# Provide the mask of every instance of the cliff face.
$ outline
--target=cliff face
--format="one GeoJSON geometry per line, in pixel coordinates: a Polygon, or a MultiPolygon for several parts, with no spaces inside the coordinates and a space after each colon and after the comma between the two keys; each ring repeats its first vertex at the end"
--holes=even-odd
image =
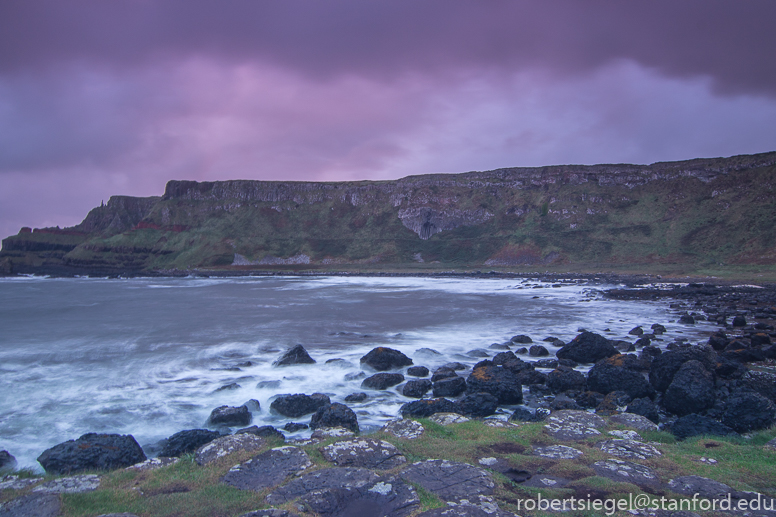
{"type": "Polygon", "coordinates": [[[133,272],[175,268],[269,269],[280,266],[318,268],[380,264],[388,268],[435,263],[441,268],[490,266],[509,267],[556,264],[593,266],[611,264],[683,263],[695,269],[721,263],[776,264],[776,205],[773,191],[776,153],[645,165],[558,166],[535,168],[515,168],[459,174],[413,176],[394,181],[362,182],[169,181],[163,197],[143,198],[115,196],[104,206],[93,209],[82,223],[72,228],[25,231],[4,240],[0,260],[6,269],[18,272],[133,272]]]}

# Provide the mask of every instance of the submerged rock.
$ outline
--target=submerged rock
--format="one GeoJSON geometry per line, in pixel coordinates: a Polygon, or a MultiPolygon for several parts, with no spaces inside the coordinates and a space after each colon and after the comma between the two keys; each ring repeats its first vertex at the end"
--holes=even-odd
{"type": "Polygon", "coordinates": [[[79,472],[87,470],[109,470],[127,467],[146,460],[146,456],[132,435],[128,435],[87,433],[76,440],[71,440],[57,445],[44,451],[37,459],[48,474],[62,474],[79,472]]]}
{"type": "Polygon", "coordinates": [[[313,359],[312,359],[304,347],[300,343],[287,351],[277,360],[273,364],[273,366],[283,366],[301,364],[313,364],[317,362],[313,359]]]}
{"type": "Polygon", "coordinates": [[[402,394],[407,397],[414,398],[421,398],[433,387],[433,383],[427,379],[421,379],[417,380],[410,380],[402,387],[402,394]]]}
{"type": "Polygon", "coordinates": [[[399,373],[378,373],[367,378],[362,381],[361,386],[363,388],[379,390],[384,390],[388,388],[399,384],[404,381],[404,376],[399,373]]]}

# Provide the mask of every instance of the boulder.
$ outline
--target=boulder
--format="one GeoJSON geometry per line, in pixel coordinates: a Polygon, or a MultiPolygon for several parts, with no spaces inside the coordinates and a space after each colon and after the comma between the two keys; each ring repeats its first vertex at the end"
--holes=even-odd
{"type": "Polygon", "coordinates": [[[717,421],[707,417],[695,414],[691,414],[682,417],[675,421],[671,428],[671,432],[680,440],[696,436],[710,435],[715,436],[728,436],[737,434],[733,429],[717,421]]]}
{"type": "Polygon", "coordinates": [[[726,335],[722,332],[716,332],[709,337],[708,344],[710,346],[715,350],[718,351],[724,350],[730,342],[726,335]]]}
{"type": "Polygon", "coordinates": [[[322,448],[321,452],[326,460],[340,467],[359,467],[382,470],[389,470],[404,464],[407,460],[394,445],[386,441],[369,438],[358,438],[349,440],[339,441],[322,448]]]}
{"type": "Polygon", "coordinates": [[[587,382],[584,374],[566,366],[559,366],[547,375],[547,386],[555,393],[571,390],[583,390],[587,382]]]}
{"type": "Polygon", "coordinates": [[[337,403],[332,404],[318,409],[312,417],[310,424],[310,428],[315,429],[322,427],[343,427],[350,430],[355,433],[359,433],[359,428],[356,414],[346,405],[337,403]]]}
{"type": "Polygon", "coordinates": [[[455,377],[445,378],[433,383],[433,393],[434,397],[455,397],[463,393],[467,388],[466,380],[462,377],[455,377]]]}
{"type": "Polygon", "coordinates": [[[278,395],[274,401],[270,404],[270,410],[287,417],[296,418],[316,411],[320,408],[330,404],[330,399],[327,395],[319,393],[315,393],[309,396],[305,394],[290,394],[278,395]]]}
{"type": "Polygon", "coordinates": [[[691,360],[696,360],[701,362],[706,370],[712,371],[716,363],[716,355],[714,351],[711,347],[703,346],[694,346],[687,348],[672,350],[655,357],[650,366],[649,379],[653,387],[658,391],[663,392],[669,387],[674,376],[684,363],[691,360]]]}
{"type": "Polygon", "coordinates": [[[602,403],[604,399],[604,395],[600,393],[588,390],[581,393],[575,398],[576,403],[582,408],[591,409],[598,407],[602,403]]]}
{"type": "Polygon", "coordinates": [[[771,337],[765,333],[756,333],[750,337],[751,342],[751,346],[756,347],[766,346],[770,346],[772,343],[771,337]]]}
{"type": "Polygon", "coordinates": [[[429,375],[429,369],[424,366],[413,366],[408,368],[406,372],[408,376],[419,377],[425,377],[429,375]]]}
{"type": "Polygon", "coordinates": [[[302,430],[309,429],[309,425],[307,424],[301,423],[289,422],[284,425],[283,429],[289,432],[296,432],[302,430]]]}
{"type": "Polygon", "coordinates": [[[499,404],[518,404],[522,402],[522,386],[516,374],[507,367],[494,365],[488,362],[483,362],[487,364],[479,363],[472,371],[466,381],[468,393],[477,393],[482,392],[489,393],[498,399],[499,404]]]}
{"type": "Polygon", "coordinates": [[[457,407],[453,402],[447,399],[442,398],[438,399],[427,399],[410,402],[401,406],[400,411],[401,415],[405,418],[426,418],[436,413],[445,412],[457,412],[457,407]]]}
{"type": "Polygon", "coordinates": [[[720,357],[727,360],[742,363],[758,362],[764,360],[766,356],[762,350],[754,348],[749,348],[747,349],[727,350],[721,353],[720,357]]]}
{"type": "Polygon", "coordinates": [[[741,315],[738,315],[733,318],[732,323],[731,323],[733,327],[745,327],[747,323],[745,317],[741,315]]]}
{"type": "Polygon", "coordinates": [[[252,416],[246,404],[238,407],[222,406],[218,407],[212,411],[208,419],[208,425],[215,426],[226,426],[230,427],[239,426],[245,426],[251,423],[252,416]]]}
{"type": "Polygon", "coordinates": [[[601,403],[595,409],[596,413],[611,415],[624,410],[628,403],[630,403],[632,399],[625,391],[612,391],[605,395],[605,396],[601,403]]]}
{"type": "Polygon", "coordinates": [[[212,441],[198,448],[195,453],[195,461],[200,466],[212,463],[232,453],[244,451],[250,452],[257,451],[263,447],[266,443],[264,439],[252,434],[245,433],[223,436],[212,441]]]}
{"type": "Polygon", "coordinates": [[[646,397],[631,400],[626,409],[626,412],[642,416],[657,424],[659,423],[660,419],[658,409],[654,402],[650,399],[646,397]]]}
{"type": "Polygon", "coordinates": [[[414,361],[398,350],[385,347],[377,347],[370,351],[360,359],[361,364],[364,364],[377,371],[386,371],[412,365],[414,361]]]}
{"type": "Polygon", "coordinates": [[[441,367],[434,371],[432,376],[430,380],[433,383],[445,378],[456,377],[458,376],[457,372],[453,369],[448,367],[441,367]]]}
{"type": "Polygon", "coordinates": [[[630,330],[628,333],[630,335],[640,336],[644,334],[644,332],[641,326],[637,326],[630,330]]]}
{"type": "Polygon", "coordinates": [[[519,406],[510,417],[510,421],[527,422],[538,422],[544,420],[549,414],[549,410],[541,408],[534,411],[519,406]]]}
{"type": "Polygon", "coordinates": [[[540,357],[549,356],[549,352],[545,346],[539,345],[532,345],[529,349],[529,355],[533,357],[540,357]]]}
{"type": "Polygon", "coordinates": [[[258,491],[279,485],[285,481],[289,476],[296,474],[312,466],[312,463],[304,450],[296,447],[285,446],[269,450],[255,456],[249,460],[233,467],[227,472],[223,479],[224,483],[241,490],[258,491]]]}
{"type": "Polygon", "coordinates": [[[569,359],[579,363],[594,363],[600,360],[617,354],[617,351],[605,337],[591,332],[584,331],[567,344],[560,349],[555,355],[560,359],[569,359]]]}
{"type": "Polygon", "coordinates": [[[404,376],[399,373],[378,373],[363,380],[361,384],[361,388],[380,390],[384,390],[388,388],[399,384],[404,381],[404,376]]]}
{"type": "Polygon", "coordinates": [[[485,417],[494,414],[498,407],[498,400],[495,396],[488,393],[469,393],[455,403],[455,412],[468,417],[477,418],[485,417]]]}
{"type": "Polygon", "coordinates": [[[677,415],[682,416],[692,413],[698,413],[713,406],[716,399],[714,376],[704,368],[703,364],[696,360],[691,360],[684,363],[676,373],[663,398],[663,404],[667,410],[677,415]]]}
{"type": "Polygon", "coordinates": [[[681,315],[678,321],[679,323],[684,324],[695,324],[696,322],[695,318],[692,315],[688,314],[685,314],[681,315]]]}
{"type": "Polygon", "coordinates": [[[285,441],[285,436],[279,431],[274,427],[270,425],[265,425],[260,427],[255,425],[250,427],[239,430],[235,432],[235,435],[244,434],[250,434],[258,437],[267,438],[274,438],[282,440],[280,441],[285,441]]]}
{"type": "Polygon", "coordinates": [[[6,450],[2,450],[0,453],[0,472],[9,471],[13,470],[17,463],[16,459],[6,450]]]}
{"type": "Polygon", "coordinates": [[[746,390],[741,390],[731,394],[728,398],[725,405],[725,411],[722,417],[722,423],[740,433],[755,431],[769,427],[776,422],[776,406],[769,400],[758,393],[746,390]]]}
{"type": "Polygon", "coordinates": [[[301,344],[298,344],[287,351],[277,360],[272,364],[275,366],[283,366],[301,364],[312,364],[316,363],[301,344]]]}
{"type": "Polygon", "coordinates": [[[510,342],[520,344],[524,344],[533,343],[532,339],[530,336],[524,335],[516,335],[516,336],[511,337],[510,342]]]}
{"type": "Polygon", "coordinates": [[[356,392],[358,393],[354,393],[350,394],[344,398],[345,403],[346,402],[356,402],[356,403],[365,401],[368,397],[369,396],[365,393],[361,392],[356,392]]]}
{"type": "Polygon", "coordinates": [[[776,374],[769,372],[757,371],[751,370],[753,371],[747,371],[741,378],[739,385],[741,387],[758,393],[771,401],[776,401],[776,374]]]}
{"type": "Polygon", "coordinates": [[[62,474],[79,472],[89,470],[109,470],[128,467],[146,460],[145,455],[133,436],[128,435],[87,433],[76,440],[69,440],[46,450],[36,459],[49,474],[62,474]]]}
{"type": "Polygon", "coordinates": [[[628,394],[632,399],[652,396],[654,392],[649,383],[643,374],[629,367],[622,355],[616,355],[600,361],[588,372],[587,386],[589,390],[605,394],[615,391],[622,391],[628,394]]]}
{"type": "Polygon", "coordinates": [[[192,452],[201,446],[221,436],[218,432],[202,429],[194,429],[192,430],[186,430],[176,433],[167,439],[165,445],[159,453],[159,457],[179,457],[187,453],[192,452]]]}
{"type": "Polygon", "coordinates": [[[411,380],[406,383],[405,384],[402,389],[402,394],[407,397],[416,398],[421,398],[433,387],[433,383],[427,379],[422,379],[418,380],[411,380]]]}

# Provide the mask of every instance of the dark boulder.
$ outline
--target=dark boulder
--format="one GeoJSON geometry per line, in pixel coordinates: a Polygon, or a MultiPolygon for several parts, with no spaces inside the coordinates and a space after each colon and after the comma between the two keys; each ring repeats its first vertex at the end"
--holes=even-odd
{"type": "Polygon", "coordinates": [[[363,380],[361,384],[361,388],[380,390],[384,390],[388,388],[399,384],[404,381],[404,375],[397,373],[378,373],[363,380]]]}
{"type": "Polygon", "coordinates": [[[235,434],[250,434],[261,437],[266,438],[272,438],[279,439],[285,442],[285,435],[279,431],[274,427],[270,425],[258,426],[253,426],[236,431],[235,434]]]}
{"type": "Polygon", "coordinates": [[[430,380],[433,383],[445,378],[457,377],[458,375],[454,369],[445,367],[441,367],[435,370],[430,380]]]}
{"type": "Polygon", "coordinates": [[[643,374],[626,366],[627,362],[620,354],[598,362],[588,373],[587,386],[589,390],[605,394],[615,391],[622,391],[628,394],[632,399],[653,396],[654,392],[643,374]]]}
{"type": "Polygon", "coordinates": [[[671,428],[671,431],[678,439],[683,440],[690,437],[707,435],[712,436],[728,436],[737,434],[733,429],[717,421],[707,417],[696,414],[690,414],[677,419],[671,428]]]}
{"type": "Polygon", "coordinates": [[[432,388],[433,384],[429,379],[421,379],[419,380],[410,380],[402,387],[402,394],[407,397],[416,398],[421,398],[432,388]]]}
{"type": "Polygon", "coordinates": [[[215,426],[227,426],[231,427],[238,426],[245,426],[251,423],[252,416],[246,404],[238,407],[222,406],[214,409],[211,413],[208,419],[208,425],[215,426]]]}
{"type": "Polygon", "coordinates": [[[199,447],[208,443],[221,436],[218,432],[202,429],[194,429],[192,430],[186,430],[176,433],[167,439],[165,445],[159,453],[160,457],[178,457],[184,454],[195,451],[199,447]]]}
{"type": "Polygon", "coordinates": [[[533,357],[541,357],[548,356],[549,352],[544,346],[538,345],[532,345],[529,349],[529,355],[533,357]]]}
{"type": "Polygon", "coordinates": [[[572,398],[562,395],[558,395],[550,404],[550,408],[552,411],[569,410],[581,410],[582,408],[572,398]]]}
{"type": "Polygon", "coordinates": [[[746,326],[747,323],[745,317],[741,315],[738,315],[733,318],[732,322],[732,326],[735,327],[742,327],[746,326]]]}
{"type": "Polygon", "coordinates": [[[776,374],[768,372],[758,371],[747,371],[741,378],[739,385],[741,387],[757,393],[772,401],[776,401],[776,374]]]}
{"type": "Polygon", "coordinates": [[[434,397],[454,397],[463,393],[467,388],[466,380],[462,377],[457,376],[440,380],[434,383],[433,384],[433,393],[434,397]]]}
{"type": "Polygon", "coordinates": [[[128,435],[87,433],[76,440],[69,440],[46,450],[36,459],[49,474],[63,474],[79,472],[90,470],[109,470],[127,467],[146,460],[147,458],[133,436],[128,435]]]}
{"type": "Polygon", "coordinates": [[[365,364],[376,371],[385,371],[412,365],[413,361],[403,353],[397,350],[385,347],[376,347],[360,359],[361,364],[365,364]]]}
{"type": "Polygon", "coordinates": [[[429,369],[424,366],[413,366],[407,369],[407,375],[415,377],[425,377],[429,375],[429,369]]]}
{"type": "Polygon", "coordinates": [[[450,363],[446,363],[440,368],[447,368],[456,371],[466,370],[467,368],[468,367],[464,364],[459,362],[448,362],[450,363]]]}
{"type": "Polygon", "coordinates": [[[763,361],[766,357],[764,352],[762,350],[754,348],[743,348],[745,349],[727,350],[721,353],[720,357],[727,360],[740,363],[745,363],[763,361]]]}
{"type": "Polygon", "coordinates": [[[725,411],[722,417],[722,423],[740,433],[755,431],[769,427],[776,422],[776,406],[769,400],[758,393],[746,390],[743,390],[732,393],[728,398],[725,406],[725,411]]]}
{"type": "Polygon", "coordinates": [[[641,349],[639,356],[641,360],[647,363],[651,363],[656,357],[662,355],[662,351],[659,347],[651,345],[646,345],[641,349]]]}
{"type": "Polygon", "coordinates": [[[330,399],[326,394],[315,393],[309,396],[305,394],[290,394],[278,395],[276,399],[270,404],[270,410],[287,417],[296,418],[316,411],[320,408],[325,406],[331,403],[330,399]]]}
{"type": "Polygon", "coordinates": [[[585,391],[576,397],[575,400],[578,405],[583,408],[590,409],[598,407],[602,403],[604,399],[604,395],[600,393],[592,391],[585,391]]]}
{"type": "Polygon", "coordinates": [[[298,344],[287,351],[277,360],[272,364],[275,366],[282,366],[300,364],[312,364],[316,363],[301,344],[298,344]]]}
{"type": "Polygon", "coordinates": [[[584,389],[586,382],[585,375],[573,369],[564,366],[560,366],[547,375],[547,386],[555,393],[571,390],[579,390],[584,389]]]}
{"type": "Polygon", "coordinates": [[[666,327],[661,324],[651,324],[651,328],[653,332],[653,334],[663,334],[667,331],[666,327]]]}
{"type": "Polygon", "coordinates": [[[448,412],[452,413],[457,412],[456,404],[447,399],[442,398],[440,399],[428,399],[415,401],[407,403],[401,406],[400,411],[401,415],[405,418],[425,418],[437,413],[441,413],[448,412]]]}
{"type": "Polygon", "coordinates": [[[715,383],[714,376],[704,368],[703,364],[696,360],[691,360],[684,363],[676,373],[663,398],[663,404],[667,410],[677,415],[682,416],[692,413],[698,413],[713,406],[716,399],[715,392],[715,383]]]}
{"type": "Polygon", "coordinates": [[[728,360],[720,356],[714,370],[716,376],[725,379],[741,379],[749,370],[744,364],[728,360]]]}
{"type": "MultiPolygon", "coordinates": [[[[523,385],[544,385],[547,381],[547,374],[537,371],[532,368],[528,368],[521,371],[517,372],[517,376],[518,382],[523,385]]],[[[514,372],[516,370],[511,370],[514,372]]]]}
{"type": "Polygon", "coordinates": [[[756,347],[766,346],[770,346],[772,343],[771,337],[765,333],[757,333],[751,336],[751,346],[756,347]]]}
{"type": "Polygon", "coordinates": [[[658,424],[660,420],[658,409],[654,402],[648,398],[645,397],[632,400],[628,405],[626,409],[626,412],[643,416],[656,424],[658,424]]]}
{"type": "Polygon", "coordinates": [[[309,428],[309,424],[290,422],[289,422],[284,425],[283,429],[289,432],[295,432],[309,428]]]}
{"type": "Polygon", "coordinates": [[[678,321],[679,323],[686,324],[695,324],[696,322],[695,318],[691,315],[689,314],[685,314],[681,315],[678,321]]]}
{"type": "Polygon", "coordinates": [[[455,403],[456,408],[454,412],[472,418],[479,418],[488,416],[494,414],[498,407],[498,399],[494,396],[488,393],[472,393],[466,395],[455,403]]]}
{"type": "Polygon", "coordinates": [[[337,403],[332,404],[318,409],[312,417],[310,424],[310,428],[315,429],[326,427],[343,427],[357,433],[359,432],[359,428],[356,415],[347,405],[337,403]]]}
{"type": "Polygon", "coordinates": [[[542,408],[537,409],[534,411],[522,407],[518,407],[511,416],[509,420],[515,421],[534,422],[538,422],[543,420],[550,414],[549,410],[542,408]]]}
{"type": "Polygon", "coordinates": [[[534,362],[534,368],[546,368],[553,369],[557,368],[560,363],[557,359],[542,359],[534,362]]]}
{"type": "Polygon", "coordinates": [[[724,350],[730,342],[726,335],[722,332],[716,332],[709,337],[708,344],[710,346],[715,350],[718,351],[724,350]]]}
{"type": "Polygon", "coordinates": [[[509,351],[504,351],[506,352],[501,352],[495,355],[492,360],[493,364],[498,365],[504,365],[511,362],[516,362],[521,361],[513,352],[509,351]]]}
{"type": "Polygon", "coordinates": [[[663,392],[669,387],[674,376],[684,363],[691,360],[696,360],[701,362],[707,371],[712,371],[716,364],[716,355],[713,349],[707,346],[693,346],[693,347],[671,350],[656,357],[651,363],[649,377],[650,382],[657,391],[663,392]]]}
{"type": "Polygon", "coordinates": [[[498,400],[500,404],[518,404],[522,402],[522,386],[516,374],[511,370],[505,367],[486,363],[475,367],[472,372],[466,380],[467,390],[471,393],[485,392],[495,396],[498,400]]]}
{"type": "Polygon", "coordinates": [[[5,450],[0,450],[0,472],[13,470],[17,463],[16,459],[9,452],[5,450]]]}
{"type": "Polygon", "coordinates": [[[616,355],[618,352],[604,336],[590,332],[584,331],[563,347],[556,354],[559,359],[570,359],[579,363],[594,363],[604,358],[616,355]]]}
{"type": "Polygon", "coordinates": [[[513,336],[510,340],[512,343],[516,343],[523,344],[533,343],[532,339],[529,336],[525,335],[515,335],[517,336],[513,336]]]}
{"type": "Polygon", "coordinates": [[[369,396],[365,393],[361,392],[356,392],[358,393],[353,393],[348,395],[344,398],[345,402],[361,402],[365,401],[368,397],[369,396]]]}

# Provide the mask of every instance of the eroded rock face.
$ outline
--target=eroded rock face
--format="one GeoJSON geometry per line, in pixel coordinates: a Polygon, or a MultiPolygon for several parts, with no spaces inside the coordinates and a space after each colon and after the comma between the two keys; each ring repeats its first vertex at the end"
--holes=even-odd
{"type": "Polygon", "coordinates": [[[490,474],[484,470],[465,463],[453,462],[445,460],[428,460],[412,464],[401,472],[401,478],[409,482],[416,483],[446,501],[457,501],[481,495],[487,496],[492,494],[495,486],[490,474]]]}
{"type": "Polygon", "coordinates": [[[389,470],[407,462],[406,459],[395,446],[386,441],[367,438],[358,438],[334,443],[321,449],[323,455],[325,459],[339,466],[360,467],[384,470],[389,470]]]}
{"type": "Polygon", "coordinates": [[[387,517],[406,517],[418,509],[420,501],[414,489],[396,477],[386,477],[372,483],[358,487],[339,488],[314,490],[299,499],[298,503],[307,510],[325,517],[358,517],[376,515],[387,517]]]}
{"type": "Polygon", "coordinates": [[[377,371],[386,371],[412,365],[414,361],[398,350],[385,347],[377,347],[369,352],[360,359],[360,363],[364,364],[377,371]]]}
{"type": "Polygon", "coordinates": [[[287,503],[316,490],[327,490],[345,488],[359,488],[376,482],[380,478],[377,474],[370,470],[363,468],[341,467],[323,469],[307,473],[274,490],[266,498],[266,503],[274,505],[281,505],[287,503]]]}
{"type": "Polygon", "coordinates": [[[326,394],[314,393],[313,395],[299,394],[289,394],[279,395],[270,405],[270,410],[287,417],[295,418],[312,413],[325,406],[331,404],[330,399],[326,394]]]}
{"type": "Polygon", "coordinates": [[[145,454],[131,435],[106,434],[88,433],[75,440],[71,440],[57,445],[43,452],[37,459],[47,473],[58,474],[73,473],[88,470],[109,470],[127,467],[146,460],[145,454]]]}
{"type": "Polygon", "coordinates": [[[414,207],[399,210],[399,217],[403,225],[417,234],[421,239],[426,240],[433,235],[442,231],[455,229],[460,226],[470,226],[480,224],[492,218],[493,214],[483,209],[472,210],[450,209],[438,209],[427,207],[414,207]]]}
{"type": "Polygon", "coordinates": [[[220,437],[207,444],[200,447],[195,454],[195,460],[197,464],[202,465],[209,464],[235,452],[242,451],[256,451],[263,447],[266,443],[264,439],[258,436],[251,434],[245,433],[220,437]]]}
{"type": "Polygon", "coordinates": [[[313,465],[304,450],[290,446],[286,446],[272,449],[260,454],[245,462],[231,468],[223,478],[223,482],[238,489],[256,491],[279,485],[291,475],[299,473],[313,465]]]}

